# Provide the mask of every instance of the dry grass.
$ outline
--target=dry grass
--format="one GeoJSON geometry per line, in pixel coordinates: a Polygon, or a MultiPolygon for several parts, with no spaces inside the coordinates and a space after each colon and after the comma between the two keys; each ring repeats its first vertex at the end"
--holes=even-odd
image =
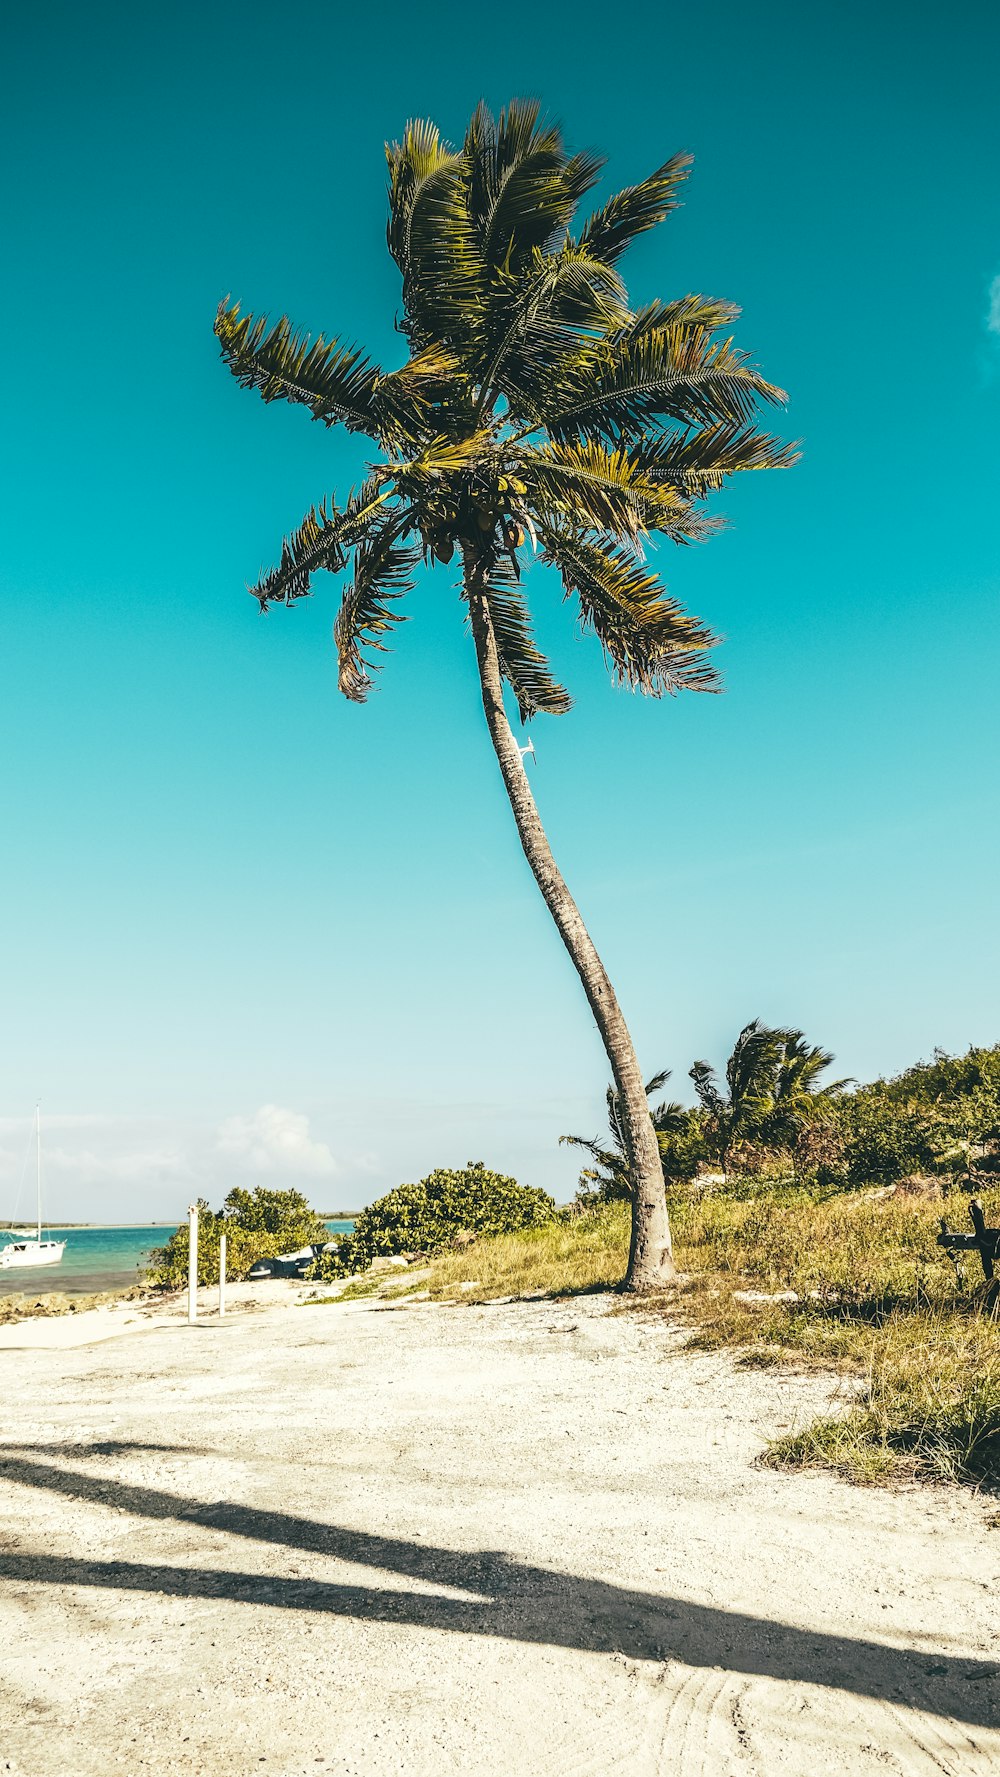
{"type": "Polygon", "coordinates": [[[428,1286],[432,1298],[475,1302],[535,1294],[563,1295],[611,1289],[622,1278],[629,1243],[627,1214],[618,1205],[598,1213],[558,1222],[516,1234],[481,1240],[460,1252],[434,1259],[428,1286]]]}
{"type": "Polygon", "coordinates": [[[1000,1341],[994,1321],[936,1311],[907,1318],[896,1314],[872,1336],[868,1372],[860,1400],[845,1415],[820,1418],[803,1432],[773,1442],[764,1460],[776,1465],[797,1467],[824,1466],[857,1481],[913,1479],[962,1481],[993,1486],[1000,1484],[1000,1341]]]}

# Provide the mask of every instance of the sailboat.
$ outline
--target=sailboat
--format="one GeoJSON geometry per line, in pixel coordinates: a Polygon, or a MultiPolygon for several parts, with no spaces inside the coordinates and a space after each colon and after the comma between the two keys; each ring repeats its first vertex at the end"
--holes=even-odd
{"type": "Polygon", "coordinates": [[[36,1109],[36,1175],[37,1197],[37,1225],[34,1237],[16,1240],[0,1248],[0,1268],[46,1266],[61,1263],[65,1249],[66,1241],[42,1240],[41,1198],[41,1130],[40,1105],[36,1109]]]}

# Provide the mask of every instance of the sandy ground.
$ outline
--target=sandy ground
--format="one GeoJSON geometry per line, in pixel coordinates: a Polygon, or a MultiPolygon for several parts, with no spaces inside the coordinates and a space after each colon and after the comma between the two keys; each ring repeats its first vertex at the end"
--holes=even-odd
{"type": "Polygon", "coordinates": [[[189,1328],[175,1312],[82,1344],[32,1349],[30,1326],[0,1350],[4,1446],[0,1454],[0,1772],[18,1777],[137,1777],[138,1773],[374,1777],[606,1777],[812,1777],[861,1773],[977,1777],[1000,1771],[996,1506],[956,1491],[877,1492],[753,1467],[765,1438],[825,1405],[830,1381],[737,1368],[729,1357],[692,1354],[662,1322],[613,1314],[607,1297],[486,1307],[274,1306],[189,1328]]]}

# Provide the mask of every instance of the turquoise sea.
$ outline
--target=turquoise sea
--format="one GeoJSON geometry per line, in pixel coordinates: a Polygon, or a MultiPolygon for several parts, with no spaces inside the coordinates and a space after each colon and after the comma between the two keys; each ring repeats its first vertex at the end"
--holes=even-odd
{"type": "MultiPolygon", "coordinates": [[[[138,1282],[138,1267],[145,1264],[150,1250],[165,1244],[178,1226],[173,1223],[61,1229],[45,1227],[43,1237],[67,1241],[66,1249],[60,1264],[48,1267],[0,1270],[0,1295],[24,1294],[36,1297],[52,1293],[84,1294],[129,1287],[138,1282]]],[[[331,1221],[327,1224],[332,1234],[349,1232],[353,1224],[349,1221],[331,1221]]],[[[9,1236],[0,1231],[0,1247],[7,1243],[9,1236]]]]}

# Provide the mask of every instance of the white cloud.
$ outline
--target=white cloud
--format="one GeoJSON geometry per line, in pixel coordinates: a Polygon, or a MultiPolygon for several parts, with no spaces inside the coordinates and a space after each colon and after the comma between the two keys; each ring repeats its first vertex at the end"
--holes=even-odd
{"type": "Polygon", "coordinates": [[[280,1106],[269,1104],[259,1108],[252,1117],[232,1116],[219,1126],[215,1145],[217,1153],[255,1173],[275,1173],[312,1176],[330,1176],[339,1169],[328,1145],[310,1138],[308,1117],[280,1106]]]}
{"type": "Polygon", "coordinates": [[[986,320],[987,331],[996,336],[1000,336],[1000,273],[991,282],[988,294],[989,302],[986,320]]]}
{"type": "Polygon", "coordinates": [[[45,1152],[45,1169],[47,1177],[52,1178],[58,1173],[83,1185],[93,1183],[120,1182],[139,1187],[164,1180],[184,1179],[193,1175],[192,1163],[185,1155],[172,1148],[134,1149],[117,1152],[107,1150],[98,1152],[90,1148],[71,1148],[50,1145],[45,1152]]]}

